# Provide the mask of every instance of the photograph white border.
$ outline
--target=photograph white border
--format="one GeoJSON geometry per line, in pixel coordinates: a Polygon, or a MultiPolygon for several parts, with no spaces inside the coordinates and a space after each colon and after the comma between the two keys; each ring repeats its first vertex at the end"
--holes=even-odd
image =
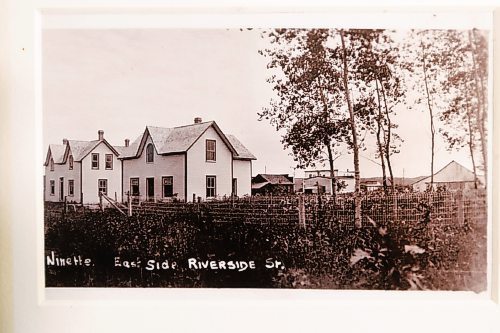
{"type": "MultiPolygon", "coordinates": [[[[320,328],[336,328],[341,331],[358,330],[408,331],[451,331],[456,332],[487,331],[499,326],[498,294],[498,265],[494,265],[491,294],[478,295],[459,292],[399,292],[304,290],[152,289],[84,288],[45,289],[43,271],[43,213],[42,180],[43,148],[40,143],[42,136],[41,77],[41,28],[47,15],[52,15],[49,28],[57,24],[73,24],[74,28],[94,26],[101,28],[111,27],[109,17],[121,17],[122,23],[129,24],[131,28],[158,28],[168,15],[173,28],[186,23],[186,15],[192,15],[191,27],[208,27],[197,15],[211,15],[218,18],[211,27],[238,27],[255,26],[255,15],[264,17],[281,13],[282,21],[275,19],[276,26],[289,26],[299,19],[307,27],[303,12],[309,16],[311,26],[318,26],[318,20],[329,18],[324,11],[302,8],[267,9],[263,7],[251,9],[234,8],[212,9],[169,7],[111,7],[91,8],[79,1],[74,1],[70,7],[63,1],[48,4],[42,1],[10,1],[9,15],[6,19],[10,28],[1,44],[9,50],[6,57],[1,53],[1,69],[7,68],[6,92],[2,91],[0,106],[7,108],[7,113],[1,113],[2,156],[9,156],[11,163],[1,169],[8,191],[1,192],[3,205],[7,207],[2,213],[2,257],[7,259],[0,264],[12,272],[11,288],[2,282],[1,296],[7,296],[0,309],[7,320],[6,328],[21,332],[62,331],[131,331],[167,328],[183,331],[215,330],[220,331],[253,331],[267,327],[287,331],[314,331],[320,328]],[[72,13],[86,16],[86,24],[76,20],[63,21],[72,13]],[[146,16],[139,25],[138,16],[146,16]],[[23,175],[22,179],[13,180],[16,175],[23,175]]],[[[490,243],[498,255],[498,221],[495,217],[495,229],[489,229],[490,243]]],[[[490,196],[489,217],[498,215],[498,195],[496,187],[494,197],[490,196]]],[[[399,10],[373,9],[366,9],[367,15],[391,15],[399,10]]],[[[494,179],[498,179],[498,159],[490,163],[494,179]]],[[[490,130],[495,136],[494,142],[498,142],[498,134],[492,131],[493,127],[498,128],[499,120],[494,118],[495,126],[490,122],[490,130]]],[[[348,21],[335,21],[335,27],[352,26],[348,21]]],[[[415,8],[414,12],[424,15],[431,9],[415,8]]],[[[339,13],[352,13],[354,9],[343,8],[339,13]]],[[[382,20],[384,27],[390,28],[390,20],[382,20]]],[[[440,13],[448,11],[441,8],[433,11],[440,13]]],[[[498,35],[499,28],[497,23],[494,31],[498,35]]],[[[496,83],[499,74],[495,73],[496,83]]],[[[495,105],[499,103],[497,95],[495,105]]]]}

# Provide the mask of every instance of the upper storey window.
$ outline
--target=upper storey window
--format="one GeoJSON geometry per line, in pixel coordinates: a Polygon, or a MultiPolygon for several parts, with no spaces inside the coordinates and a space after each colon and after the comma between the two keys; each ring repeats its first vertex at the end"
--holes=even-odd
{"type": "Polygon", "coordinates": [[[149,163],[153,163],[154,161],[154,148],[152,143],[149,143],[146,148],[146,162],[149,163]]]}
{"type": "Polygon", "coordinates": [[[94,153],[90,156],[92,156],[91,165],[92,169],[94,169],[98,170],[99,168],[99,153],[94,153]]]}
{"type": "Polygon", "coordinates": [[[206,140],[206,161],[216,161],[216,141],[214,140],[206,140]]]}

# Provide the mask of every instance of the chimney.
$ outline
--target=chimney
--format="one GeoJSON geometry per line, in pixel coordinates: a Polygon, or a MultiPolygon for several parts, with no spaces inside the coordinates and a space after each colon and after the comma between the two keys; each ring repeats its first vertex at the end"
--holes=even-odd
{"type": "Polygon", "coordinates": [[[125,147],[129,147],[130,140],[129,139],[125,139],[125,147]]]}
{"type": "Polygon", "coordinates": [[[63,145],[67,145],[68,141],[66,138],[63,138],[62,143],[63,141],[63,145]]]}
{"type": "Polygon", "coordinates": [[[104,132],[103,130],[99,130],[98,133],[98,140],[102,141],[104,138],[104,132]]]}
{"type": "Polygon", "coordinates": [[[194,119],[194,123],[197,124],[201,123],[202,122],[202,118],[200,117],[195,117],[194,119]]]}

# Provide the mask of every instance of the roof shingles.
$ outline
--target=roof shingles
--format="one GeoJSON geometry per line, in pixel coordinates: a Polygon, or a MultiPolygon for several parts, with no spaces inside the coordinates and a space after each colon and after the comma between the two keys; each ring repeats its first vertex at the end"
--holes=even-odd
{"type": "Polygon", "coordinates": [[[64,162],[64,157],[66,146],[67,145],[51,144],[50,143],[49,147],[53,161],[57,164],[60,164],[64,162]]]}
{"type": "MultiPolygon", "coordinates": [[[[148,132],[157,150],[158,154],[179,153],[187,151],[202,134],[211,126],[213,126],[220,131],[213,120],[208,122],[198,123],[189,125],[171,128],[167,128],[151,126],[147,126],[145,132],[134,140],[128,147],[122,146],[113,146],[120,158],[131,158],[136,157],[146,132],[148,132]]],[[[88,141],[69,140],[68,144],[75,161],[80,161],[101,142],[100,140],[88,141]]],[[[233,135],[226,135],[222,134],[223,140],[230,146],[229,148],[234,152],[233,156],[237,159],[256,159],[254,155],[233,135]]],[[[49,145],[55,163],[64,163],[64,158],[66,145],[49,145]]]]}
{"type": "MultiPolygon", "coordinates": [[[[149,134],[158,154],[180,153],[188,150],[196,141],[209,127],[214,126],[217,130],[218,128],[214,121],[207,121],[209,122],[198,123],[179,127],[167,128],[151,126],[147,126],[144,134],[140,136],[128,147],[120,148],[120,158],[132,158],[137,156],[146,132],[149,134]]],[[[223,138],[230,146],[229,148],[235,152],[234,157],[238,159],[256,159],[254,155],[235,137],[232,135],[226,135],[222,134],[223,138]]]]}

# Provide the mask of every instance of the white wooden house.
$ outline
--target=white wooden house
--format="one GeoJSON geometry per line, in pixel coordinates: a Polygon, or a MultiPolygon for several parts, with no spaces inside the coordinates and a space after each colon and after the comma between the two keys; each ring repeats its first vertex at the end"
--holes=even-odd
{"type": "Polygon", "coordinates": [[[184,201],[196,200],[200,198],[203,200],[231,195],[242,196],[251,194],[252,160],[256,159],[254,155],[248,151],[236,137],[224,134],[214,121],[202,122],[200,118],[195,118],[194,124],[171,128],[147,126],[142,134],[133,143],[122,149],[120,158],[123,162],[123,189],[124,201],[129,194],[142,200],[170,200],[174,198],[184,201]]]}
{"type": "Polygon", "coordinates": [[[66,198],[67,202],[84,203],[99,203],[99,192],[103,192],[113,198],[122,199],[122,184],[121,180],[122,172],[121,162],[118,158],[119,153],[117,149],[108,143],[104,138],[104,132],[99,130],[97,140],[89,141],[64,140],[62,145],[51,144],[48,149],[45,162],[44,189],[44,201],[61,202],[66,198]]]}

